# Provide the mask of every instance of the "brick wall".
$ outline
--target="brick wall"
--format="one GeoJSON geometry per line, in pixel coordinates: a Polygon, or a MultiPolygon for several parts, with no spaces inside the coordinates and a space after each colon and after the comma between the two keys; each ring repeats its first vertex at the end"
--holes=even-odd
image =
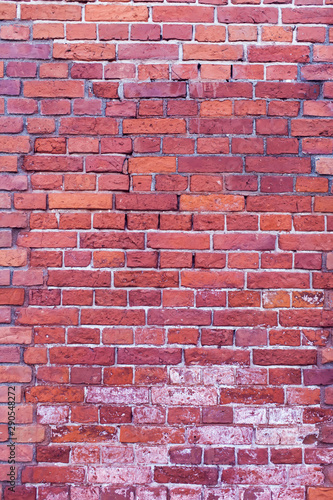
{"type": "Polygon", "coordinates": [[[332,196],[333,150],[333,13],[332,0],[261,0],[133,1],[119,3],[88,1],[0,2],[0,59],[0,228],[0,382],[0,476],[3,500],[333,500],[333,483],[333,354],[331,335],[333,323],[333,200],[332,196]],[[7,385],[16,386],[16,491],[8,490],[7,385]]]}

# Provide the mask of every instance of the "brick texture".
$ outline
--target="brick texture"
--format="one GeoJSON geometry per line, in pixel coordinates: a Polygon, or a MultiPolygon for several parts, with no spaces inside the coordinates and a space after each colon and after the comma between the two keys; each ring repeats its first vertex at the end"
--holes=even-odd
{"type": "Polygon", "coordinates": [[[0,500],[333,500],[333,185],[333,0],[197,0],[167,1],[33,0],[0,2],[0,483],[0,500]],[[8,487],[7,385],[16,387],[16,492],[8,487]]]}

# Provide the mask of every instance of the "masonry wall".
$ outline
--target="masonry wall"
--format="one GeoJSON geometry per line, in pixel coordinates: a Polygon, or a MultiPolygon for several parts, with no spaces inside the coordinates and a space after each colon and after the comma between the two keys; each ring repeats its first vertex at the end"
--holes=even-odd
{"type": "Polygon", "coordinates": [[[0,59],[0,228],[0,382],[0,476],[3,500],[333,500],[333,355],[331,331],[333,324],[333,200],[332,196],[333,150],[333,9],[331,0],[263,0],[230,0],[102,2],[88,1],[0,2],[0,59]],[[16,492],[8,490],[8,385],[16,388],[16,449],[16,492]]]}

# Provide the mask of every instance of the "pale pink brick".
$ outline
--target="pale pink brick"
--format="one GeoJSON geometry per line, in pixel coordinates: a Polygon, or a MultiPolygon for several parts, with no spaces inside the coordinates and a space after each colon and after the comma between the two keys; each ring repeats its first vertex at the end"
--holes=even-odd
{"type": "Polygon", "coordinates": [[[253,429],[249,427],[213,426],[206,426],[202,427],[191,428],[189,431],[189,442],[199,444],[252,444],[253,429]]]}

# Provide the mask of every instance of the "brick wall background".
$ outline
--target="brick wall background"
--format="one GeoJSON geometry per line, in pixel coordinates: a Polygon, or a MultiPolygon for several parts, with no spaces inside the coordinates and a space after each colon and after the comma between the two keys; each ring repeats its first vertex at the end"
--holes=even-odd
{"type": "Polygon", "coordinates": [[[0,382],[0,446],[2,498],[16,500],[333,500],[333,351],[331,347],[333,264],[333,200],[332,196],[333,150],[333,15],[332,0],[268,0],[125,1],[120,3],[89,1],[0,2],[0,59],[0,228],[0,382]],[[8,490],[7,384],[16,386],[17,484],[15,494],[8,490]]]}

